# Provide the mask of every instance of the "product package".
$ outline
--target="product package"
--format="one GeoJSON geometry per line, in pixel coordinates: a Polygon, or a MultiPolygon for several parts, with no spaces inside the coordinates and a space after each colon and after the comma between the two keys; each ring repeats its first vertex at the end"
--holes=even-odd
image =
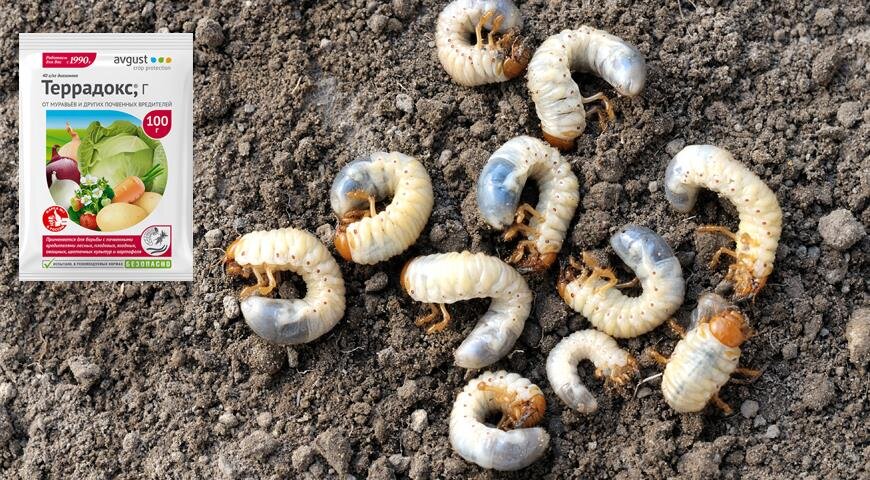
{"type": "Polygon", "coordinates": [[[20,92],[19,141],[19,274],[20,280],[166,280],[193,281],[192,224],[192,58],[192,34],[19,34],[19,88],[20,92]]]}

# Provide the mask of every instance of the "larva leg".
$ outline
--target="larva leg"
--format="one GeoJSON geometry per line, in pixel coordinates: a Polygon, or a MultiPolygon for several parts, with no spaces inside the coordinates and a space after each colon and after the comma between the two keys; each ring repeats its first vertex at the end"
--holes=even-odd
{"type": "Polygon", "coordinates": [[[268,280],[268,284],[264,286],[259,286],[259,292],[261,296],[265,296],[272,292],[273,289],[277,287],[277,281],[276,274],[271,267],[268,266],[264,268],[268,280]]]}
{"type": "Polygon", "coordinates": [[[522,233],[527,236],[531,234],[536,234],[538,231],[525,224],[521,223],[516,224],[512,225],[507,229],[503,235],[503,239],[506,241],[509,241],[516,237],[517,233],[522,233]]]}
{"type": "Polygon", "coordinates": [[[615,113],[611,103],[607,96],[602,91],[589,97],[581,97],[581,103],[586,104],[601,100],[604,106],[604,112],[597,106],[590,109],[590,113],[598,113],[600,126],[602,130],[606,127],[607,122],[612,121],[615,117],[615,113]]]}
{"type": "Polygon", "coordinates": [[[494,14],[494,11],[491,10],[484,13],[479,20],[476,26],[475,30],[477,41],[476,45],[478,48],[482,47],[484,43],[482,31],[484,26],[494,14]]]}
{"type": "Polygon", "coordinates": [[[540,221],[544,221],[544,217],[533,207],[527,203],[522,203],[518,208],[516,214],[516,223],[523,223],[525,220],[525,214],[528,214],[532,217],[540,221]]]}
{"type": "Polygon", "coordinates": [[[738,374],[744,376],[747,380],[752,381],[756,379],[762,375],[762,371],[761,370],[743,367],[738,367],[734,370],[733,374],[738,374]]]}
{"type": "Polygon", "coordinates": [[[440,315],[440,311],[435,304],[429,304],[430,309],[430,313],[419,318],[414,322],[418,326],[423,326],[431,323],[438,319],[440,315]]]}
{"type": "Polygon", "coordinates": [[[681,325],[674,319],[671,317],[668,321],[668,325],[672,331],[682,338],[686,338],[686,332],[685,328],[681,325]]]}
{"type": "Polygon", "coordinates": [[[711,397],[711,402],[718,408],[722,410],[725,415],[732,415],[733,411],[729,404],[724,401],[719,397],[718,392],[711,397]]]}
{"type": "Polygon", "coordinates": [[[666,366],[669,362],[669,358],[663,355],[653,348],[649,347],[647,350],[648,355],[657,363],[662,366],[666,366]]]}
{"type": "Polygon", "coordinates": [[[493,21],[493,25],[488,35],[487,44],[488,48],[497,48],[497,43],[494,37],[495,33],[499,30],[501,25],[504,20],[504,15],[497,15],[493,21]]]}
{"type": "Polygon", "coordinates": [[[518,242],[516,248],[512,254],[508,259],[508,263],[517,264],[521,262],[528,252],[533,250],[534,246],[534,242],[530,240],[525,240],[518,242]]]}
{"type": "Polygon", "coordinates": [[[727,237],[736,242],[737,240],[737,235],[725,227],[721,226],[709,225],[705,225],[698,228],[696,232],[703,233],[709,233],[722,235],[727,237]]]}
{"type": "MultiPolygon", "coordinates": [[[[268,288],[269,281],[264,277],[259,268],[255,267],[250,270],[252,270],[257,280],[257,284],[246,287],[243,289],[240,295],[240,299],[244,299],[250,296],[255,292],[258,291],[262,292],[262,290],[268,288]]],[[[271,291],[269,288],[264,295],[271,291]]]]}
{"type": "Polygon", "coordinates": [[[376,201],[375,197],[371,195],[368,192],[356,190],[358,191],[352,191],[347,193],[348,198],[356,200],[367,200],[369,204],[369,214],[372,218],[377,215],[376,205],[376,201]]]}
{"type": "Polygon", "coordinates": [[[722,253],[734,258],[737,259],[739,258],[737,253],[733,250],[725,247],[722,247],[716,251],[713,256],[709,264],[710,268],[716,268],[720,261],[722,253]]]}
{"type": "Polygon", "coordinates": [[[618,281],[614,272],[612,269],[608,268],[595,267],[593,270],[593,275],[599,277],[607,279],[607,283],[599,287],[595,290],[595,294],[600,294],[610,289],[617,285],[618,281]]]}
{"type": "Polygon", "coordinates": [[[449,326],[451,319],[450,315],[444,304],[438,304],[442,318],[441,321],[429,327],[425,333],[430,334],[436,333],[442,331],[449,326]]]}
{"type": "Polygon", "coordinates": [[[615,288],[621,289],[625,289],[637,287],[640,282],[639,280],[636,276],[633,280],[615,285],[615,288]]]}

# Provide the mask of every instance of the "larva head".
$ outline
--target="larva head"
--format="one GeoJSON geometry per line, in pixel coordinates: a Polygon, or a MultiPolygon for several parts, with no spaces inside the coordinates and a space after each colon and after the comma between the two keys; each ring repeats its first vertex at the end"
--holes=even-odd
{"type": "Polygon", "coordinates": [[[596,369],[596,377],[603,377],[609,386],[621,388],[638,373],[638,364],[634,356],[628,355],[624,364],[620,365],[612,366],[606,373],[600,369],[596,369]]]}
{"type": "Polygon", "coordinates": [[[740,312],[734,309],[730,309],[720,313],[709,319],[710,330],[713,336],[721,343],[729,347],[738,347],[752,335],[753,331],[749,325],[745,316],[740,312]]]}
{"type": "Polygon", "coordinates": [[[517,270],[524,273],[531,272],[542,272],[548,269],[556,259],[557,253],[553,252],[542,254],[538,253],[536,248],[532,247],[528,253],[520,261],[516,262],[516,266],[517,270]]]}
{"type": "Polygon", "coordinates": [[[347,237],[347,226],[343,224],[338,224],[334,238],[334,246],[343,259],[347,261],[352,261],[352,252],[347,237]]]}
{"type": "Polygon", "coordinates": [[[400,283],[403,289],[407,292],[409,291],[409,287],[407,275],[408,270],[411,263],[416,259],[412,258],[405,263],[401,271],[400,276],[400,283]]]}
{"type": "Polygon", "coordinates": [[[507,430],[532,427],[541,421],[546,409],[546,401],[542,393],[534,385],[530,386],[537,391],[526,399],[519,399],[516,391],[507,389],[503,386],[489,384],[485,382],[478,383],[478,389],[489,392],[493,403],[502,413],[502,418],[498,425],[498,429],[507,430]]]}
{"type": "Polygon", "coordinates": [[[250,275],[250,268],[241,266],[240,264],[235,261],[235,251],[241,241],[241,237],[232,242],[227,248],[223,260],[226,266],[226,274],[232,276],[241,276],[246,277],[250,275]]]}
{"type": "Polygon", "coordinates": [[[522,37],[518,33],[518,29],[512,29],[499,39],[498,44],[505,56],[503,64],[503,70],[504,74],[508,79],[512,79],[521,75],[526,68],[531,58],[531,51],[525,47],[522,37]]]}
{"type": "Polygon", "coordinates": [[[753,275],[752,268],[754,261],[753,259],[739,259],[730,266],[725,280],[732,282],[734,286],[734,294],[737,299],[742,299],[755,296],[766,285],[767,276],[757,278],[753,275]]]}
{"type": "Polygon", "coordinates": [[[562,151],[566,151],[572,149],[574,145],[574,139],[564,139],[548,133],[543,131],[543,136],[544,140],[554,147],[562,151]]]}

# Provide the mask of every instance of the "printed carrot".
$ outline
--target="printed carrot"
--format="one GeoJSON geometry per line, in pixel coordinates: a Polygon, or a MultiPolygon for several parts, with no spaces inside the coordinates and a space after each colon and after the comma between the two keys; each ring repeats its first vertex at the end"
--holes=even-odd
{"type": "Polygon", "coordinates": [[[139,199],[145,191],[145,184],[151,181],[156,177],[162,174],[163,168],[161,165],[155,165],[145,173],[142,177],[134,176],[129,176],[121,182],[113,189],[115,195],[111,202],[115,203],[132,203],[139,199]]]}

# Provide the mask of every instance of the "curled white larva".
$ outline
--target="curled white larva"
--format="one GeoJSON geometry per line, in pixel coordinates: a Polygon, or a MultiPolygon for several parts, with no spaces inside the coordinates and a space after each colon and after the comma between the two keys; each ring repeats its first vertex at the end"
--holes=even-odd
{"type": "Polygon", "coordinates": [[[262,338],[277,344],[296,344],[310,342],[332,329],[345,313],[345,290],[343,278],[336,262],[326,247],[312,234],[291,227],[277,230],[252,232],[244,235],[232,243],[226,251],[227,274],[247,277],[253,273],[259,284],[243,289],[241,309],[247,324],[262,338]],[[275,288],[281,271],[289,271],[300,275],[306,284],[306,296],[301,299],[276,299],[250,295],[256,292],[265,296],[275,288]]]}
{"type": "Polygon", "coordinates": [[[546,363],[547,377],[554,391],[564,403],[582,413],[591,413],[596,411],[598,407],[597,401],[582,382],[577,372],[578,362],[588,358],[596,366],[596,377],[602,377],[618,386],[622,385],[637,372],[637,363],[633,356],[620,348],[612,337],[596,330],[584,330],[576,332],[560,341],[549,353],[546,363]]]}
{"type": "Polygon", "coordinates": [[[672,408],[681,413],[701,411],[728,380],[737,367],[741,351],[739,347],[748,335],[749,328],[744,315],[715,294],[708,293],[701,296],[698,306],[693,314],[693,326],[686,335],[676,346],[665,368],[662,380],[662,389],[665,400],[672,408]]]}
{"type": "Polygon", "coordinates": [[[362,264],[374,264],[388,259],[403,252],[416,241],[428,221],[434,202],[431,181],[423,165],[414,158],[400,153],[374,152],[369,157],[349,163],[337,175],[330,191],[330,198],[333,211],[340,218],[334,241],[337,251],[347,260],[362,264]],[[381,212],[375,212],[375,201],[392,197],[391,203],[381,212]]]}
{"type": "Polygon", "coordinates": [[[511,238],[518,233],[523,234],[528,241],[521,241],[509,261],[522,270],[543,271],[552,264],[561,248],[566,233],[579,201],[579,183],[570,166],[562,157],[558,151],[540,140],[527,136],[520,136],[510,140],[494,152],[482,170],[477,186],[477,204],[483,218],[491,226],[500,230],[506,229],[505,238],[511,238]],[[539,193],[538,202],[535,209],[526,204],[520,206],[521,194],[528,177],[537,182],[539,193]],[[529,217],[528,225],[522,222],[524,217],[529,217]]]}
{"type": "Polygon", "coordinates": [[[529,60],[529,51],[523,46],[519,31],[522,25],[522,19],[518,10],[511,0],[455,0],[446,6],[437,19],[435,39],[439,59],[443,67],[456,83],[465,86],[474,86],[505,81],[521,74],[529,60]],[[483,29],[493,32],[487,36],[483,36],[483,29]],[[474,43],[468,40],[472,36],[477,36],[474,43]]]}
{"type": "Polygon", "coordinates": [[[642,92],[646,79],[646,65],[643,57],[634,46],[604,31],[583,26],[575,30],[565,30],[546,39],[535,52],[528,66],[528,85],[546,139],[555,146],[564,149],[571,148],[575,138],[582,134],[586,125],[585,103],[603,99],[608,104],[602,93],[586,98],[582,97],[579,88],[570,75],[572,71],[590,72],[601,77],[615,88],[620,95],[635,96],[642,92]]]}
{"type": "Polygon", "coordinates": [[[575,265],[564,270],[557,285],[560,295],[575,311],[582,313],[597,329],[617,338],[632,338],[648,332],[662,324],[678,309],[684,300],[685,285],[680,264],[663,238],[648,228],[628,224],[611,237],[610,243],[616,253],[634,272],[643,290],[642,294],[636,297],[628,297],[615,288],[616,280],[612,270],[600,268],[591,255],[584,254],[585,266],[575,265]],[[578,277],[575,268],[582,272],[578,277]]]}
{"type": "MultiPolygon", "coordinates": [[[[405,265],[401,275],[401,285],[414,300],[440,306],[442,315],[446,313],[444,305],[470,299],[488,297],[492,299],[489,309],[479,320],[476,326],[455,352],[455,365],[465,368],[480,368],[490,365],[508,354],[521,333],[531,308],[532,294],[525,281],[516,270],[499,259],[482,253],[453,252],[418,257],[411,260],[405,265]]],[[[445,316],[442,321],[429,328],[429,333],[443,330],[449,323],[451,317],[445,316]]],[[[418,320],[418,325],[433,322],[438,316],[434,314],[418,320]]]]}
{"type": "Polygon", "coordinates": [[[782,212],[775,194],[760,178],[734,159],[728,151],[711,145],[690,145],[681,150],[670,162],[666,170],[665,183],[666,197],[674,209],[681,212],[688,212],[694,206],[698,191],[702,187],[712,190],[731,201],[737,209],[740,222],[735,235],[720,227],[702,227],[702,230],[723,233],[732,237],[736,242],[736,249],[732,251],[725,249],[719,251],[733,256],[737,259],[730,267],[726,278],[734,284],[736,294],[741,297],[753,296],[764,286],[773,269],[776,252],[782,228],[782,212]]]}
{"type": "Polygon", "coordinates": [[[549,435],[543,428],[534,427],[542,418],[545,412],[546,402],[541,390],[528,380],[515,373],[499,372],[485,372],[468,384],[457,397],[450,415],[449,436],[452,447],[461,457],[484,468],[505,471],[519,470],[531,464],[541,457],[548,447],[549,435]],[[502,419],[498,428],[484,424],[487,414],[502,412],[502,419]]]}

